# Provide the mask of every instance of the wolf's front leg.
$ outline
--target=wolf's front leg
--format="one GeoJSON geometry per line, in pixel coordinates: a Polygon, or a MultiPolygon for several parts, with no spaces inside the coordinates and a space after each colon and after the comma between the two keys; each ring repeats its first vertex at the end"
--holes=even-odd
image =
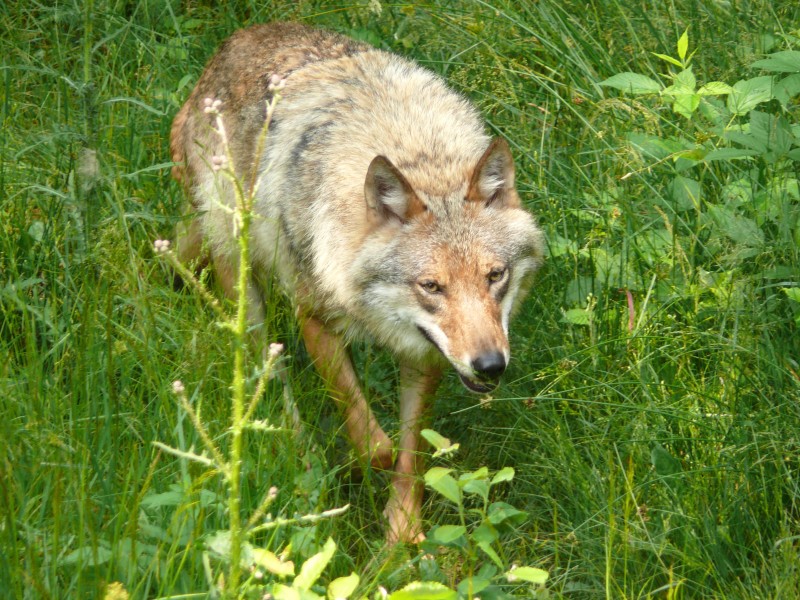
{"type": "Polygon", "coordinates": [[[344,415],[348,436],[361,460],[368,462],[375,468],[388,469],[392,464],[392,448],[390,440],[375,418],[362,392],[345,344],[340,336],[326,328],[323,322],[314,317],[301,318],[303,339],[318,371],[326,382],[332,396],[344,415]]]}
{"type": "Polygon", "coordinates": [[[419,452],[420,440],[420,433],[426,419],[430,401],[441,379],[442,371],[441,366],[427,366],[422,368],[401,362],[400,367],[400,431],[397,460],[391,486],[390,497],[384,513],[388,521],[387,534],[387,542],[391,544],[401,542],[419,543],[425,539],[422,529],[421,513],[424,485],[419,476],[424,466],[424,459],[419,452]]]}

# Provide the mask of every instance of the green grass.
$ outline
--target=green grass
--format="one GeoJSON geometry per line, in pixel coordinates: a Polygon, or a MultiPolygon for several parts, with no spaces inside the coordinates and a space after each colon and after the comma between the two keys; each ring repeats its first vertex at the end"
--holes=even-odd
{"type": "MultiPolygon", "coordinates": [[[[152,240],[170,236],[183,196],[169,176],[169,123],[219,42],[239,26],[276,19],[307,19],[410,56],[444,75],[482,108],[491,129],[508,137],[517,160],[520,194],[547,231],[552,255],[512,329],[514,361],[491,403],[480,404],[449,376],[436,403],[434,428],[462,445],[452,464],[461,469],[515,467],[517,475],[502,499],[528,512],[528,520],[503,543],[510,561],[547,569],[552,598],[800,598],[800,306],[782,290],[800,286],[800,199],[792,187],[800,176],[796,161],[720,161],[683,170],[672,160],[658,162],[630,145],[636,134],[700,144],[715,132],[701,120],[688,121],[654,98],[628,98],[597,84],[617,72],[633,71],[660,79],[668,66],[651,53],[674,54],[675,42],[688,26],[697,80],[734,82],[760,73],[748,66],[765,52],[800,48],[800,8],[789,2],[566,2],[557,0],[388,4],[378,16],[363,5],[322,2],[177,3],[165,0],[131,3],[96,0],[61,4],[9,3],[0,9],[0,118],[0,596],[12,598],[103,598],[106,584],[121,581],[133,599],[207,592],[203,537],[227,526],[223,483],[198,466],[157,451],[154,440],[187,450],[201,443],[171,392],[172,381],[181,378],[216,440],[225,445],[229,420],[230,348],[211,311],[188,290],[174,290],[169,269],[152,255],[152,240]],[[763,232],[761,245],[733,233],[716,207],[728,208],[763,232]],[[689,209],[676,182],[695,181],[703,197],[689,209]],[[625,289],[635,303],[632,329],[625,289]],[[732,201],[736,181],[749,191],[732,201]]],[[[276,551],[291,541],[296,557],[310,556],[331,534],[339,550],[326,578],[359,572],[363,594],[421,577],[414,549],[390,555],[383,546],[380,518],[388,481],[369,472],[362,483],[352,481],[340,422],[306,356],[287,304],[277,291],[267,310],[270,337],[287,345],[289,384],[304,424],[302,433],[247,434],[242,506],[252,511],[270,486],[279,488],[273,512],[291,516],[352,504],[346,515],[308,527],[287,526],[258,541],[276,551]]],[[[395,419],[392,360],[377,349],[364,344],[355,349],[374,405],[387,425],[395,419]]],[[[258,417],[282,424],[282,386],[272,381],[258,417]]],[[[456,523],[455,512],[439,501],[427,503],[428,524],[456,523]]],[[[440,556],[445,582],[460,579],[457,558],[440,556]]],[[[797,128],[800,112],[796,97],[782,114],[797,128]]]]}

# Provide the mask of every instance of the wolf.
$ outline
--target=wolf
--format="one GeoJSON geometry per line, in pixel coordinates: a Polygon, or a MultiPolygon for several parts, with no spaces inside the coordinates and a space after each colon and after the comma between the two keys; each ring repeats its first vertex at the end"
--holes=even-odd
{"type": "Polygon", "coordinates": [[[508,321],[530,288],[543,256],[543,236],[533,216],[523,209],[515,187],[515,166],[507,141],[487,135],[478,110],[438,76],[411,61],[344,36],[297,23],[267,23],[236,31],[217,51],[173,121],[170,138],[174,177],[186,187],[191,218],[182,219],[177,232],[176,250],[182,262],[210,263],[224,292],[235,298],[238,269],[233,187],[216,176],[213,162],[226,151],[205,107],[213,100],[222,115],[233,169],[244,187],[254,192],[254,220],[250,230],[251,266],[247,291],[253,324],[260,322],[267,280],[275,275],[294,304],[305,346],[342,415],[349,439],[362,462],[393,473],[385,512],[387,542],[418,542],[424,539],[420,515],[423,494],[420,432],[446,365],[452,365],[466,389],[480,394],[492,391],[509,363],[508,321]],[[396,450],[369,408],[348,353],[348,343],[365,337],[390,350],[399,362],[399,431],[396,450]],[[263,140],[269,105],[279,92],[263,140]]]}

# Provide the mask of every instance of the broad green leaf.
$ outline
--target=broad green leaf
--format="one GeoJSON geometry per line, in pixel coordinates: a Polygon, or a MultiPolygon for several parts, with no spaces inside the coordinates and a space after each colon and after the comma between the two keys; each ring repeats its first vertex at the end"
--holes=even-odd
{"type": "Polygon", "coordinates": [[[688,119],[690,119],[699,106],[701,98],[699,94],[691,93],[693,94],[686,94],[676,95],[672,107],[673,111],[682,116],[688,119]]]}
{"type": "Polygon", "coordinates": [[[527,517],[527,513],[519,510],[510,504],[500,501],[491,504],[488,510],[488,521],[495,525],[508,521],[512,524],[517,525],[525,521],[527,517]]]}
{"type": "Polygon", "coordinates": [[[683,64],[678,60],[668,55],[657,53],[653,53],[653,55],[680,68],[683,68],[683,64]]]}
{"type": "Polygon", "coordinates": [[[452,444],[449,439],[437,433],[432,429],[423,429],[420,433],[428,442],[432,446],[438,450],[451,450],[453,447],[458,448],[458,444],[452,444]]]}
{"type": "Polygon", "coordinates": [[[154,508],[168,506],[178,506],[184,501],[185,496],[182,490],[174,489],[171,491],[155,494],[149,494],[144,497],[141,502],[141,505],[146,508],[154,508]]]}
{"type": "Polygon", "coordinates": [[[489,523],[484,522],[472,532],[471,537],[477,542],[491,544],[499,539],[499,534],[495,528],[489,523]]]}
{"type": "Polygon", "coordinates": [[[765,240],[763,231],[753,219],[737,214],[733,209],[723,206],[713,205],[708,208],[708,215],[718,232],[740,245],[752,248],[757,248],[763,246],[765,240]]]}
{"type": "Polygon", "coordinates": [[[493,478],[492,477],[491,485],[495,485],[501,482],[511,481],[515,475],[515,471],[513,467],[505,467],[497,472],[493,478]]]}
{"type": "Polygon", "coordinates": [[[733,89],[731,86],[723,82],[713,81],[702,86],[697,93],[702,96],[709,95],[726,95],[731,93],[733,89]]]}
{"type": "Polygon", "coordinates": [[[346,600],[356,589],[360,581],[359,575],[354,572],[349,575],[349,576],[337,578],[330,583],[327,590],[327,595],[329,600],[346,600]]]}
{"type": "Polygon", "coordinates": [[[675,205],[674,208],[678,211],[686,211],[699,206],[702,195],[702,185],[696,180],[678,175],[676,175],[669,186],[669,191],[672,199],[675,205]]]}
{"type": "Polygon", "coordinates": [[[792,301],[800,303],[800,288],[782,288],[784,292],[792,301]]]}
{"type": "Polygon", "coordinates": [[[507,580],[511,582],[520,580],[536,584],[543,585],[547,580],[549,576],[548,572],[541,569],[530,567],[520,566],[512,569],[505,573],[507,580]]]}
{"type": "Polygon", "coordinates": [[[281,584],[272,585],[271,594],[275,600],[306,600],[301,595],[301,591],[292,587],[281,584]]]}
{"type": "Polygon", "coordinates": [[[790,100],[799,95],[800,95],[800,74],[794,74],[785,77],[776,83],[773,92],[774,97],[779,101],[784,108],[786,108],[790,100]]]}
{"type": "Polygon", "coordinates": [[[705,156],[704,160],[709,162],[717,160],[731,160],[749,158],[760,154],[758,151],[738,148],[722,148],[710,152],[705,156]]]}
{"type": "Polygon", "coordinates": [[[489,482],[484,479],[477,479],[475,480],[470,480],[463,484],[462,488],[465,493],[478,495],[484,499],[488,499],[489,489],[489,482]]]}
{"type": "Polygon", "coordinates": [[[82,567],[92,567],[101,565],[109,561],[113,555],[112,551],[103,547],[98,547],[94,548],[90,546],[84,546],[66,555],[58,560],[58,565],[79,565],[82,567]]]}
{"type": "Polygon", "coordinates": [[[759,68],[773,72],[800,73],[800,51],[790,50],[770,54],[767,58],[752,63],[751,67],[759,68]]]}
{"type": "Polygon", "coordinates": [[[271,573],[280,577],[285,577],[294,576],[294,563],[291,561],[282,561],[272,552],[265,549],[254,547],[252,551],[253,560],[254,564],[263,568],[271,573]]]}
{"type": "MultiPolygon", "coordinates": [[[[231,534],[229,530],[218,530],[206,539],[206,547],[213,553],[225,561],[229,561],[231,553],[231,534]]],[[[243,542],[240,556],[240,564],[244,567],[249,567],[253,562],[253,546],[247,542],[243,542]]]]}
{"type": "Polygon", "coordinates": [[[727,107],[730,112],[737,115],[744,115],[761,103],[768,101],[773,98],[773,94],[774,80],[772,76],[761,76],[754,78],[736,82],[727,98],[727,107]]]}
{"type": "Polygon", "coordinates": [[[688,27],[681,36],[678,41],[677,46],[678,55],[681,60],[685,60],[688,49],[689,38],[688,37],[688,27]]]}
{"type": "Polygon", "coordinates": [[[460,476],[458,480],[460,485],[464,485],[466,483],[470,481],[477,480],[484,480],[488,478],[488,467],[482,467],[474,471],[465,473],[460,476]]]}
{"type": "Polygon", "coordinates": [[[457,587],[458,592],[465,598],[470,598],[479,593],[489,586],[491,582],[489,579],[482,578],[477,576],[468,577],[460,582],[457,587]]]}
{"type": "Polygon", "coordinates": [[[435,542],[446,545],[451,543],[466,534],[466,529],[464,526],[456,525],[444,525],[435,529],[432,533],[432,537],[435,542]]]}
{"type": "Polygon", "coordinates": [[[599,85],[614,88],[630,94],[638,95],[659,93],[663,86],[658,82],[646,76],[631,72],[624,72],[613,76],[599,83],[599,85]]]}
{"type": "Polygon", "coordinates": [[[674,475],[682,471],[682,466],[680,461],[674,457],[661,444],[656,443],[651,452],[651,461],[657,474],[661,476],[667,476],[674,475]]]}
{"type": "Polygon", "coordinates": [[[673,87],[679,90],[684,90],[688,92],[694,92],[696,88],[696,79],[691,68],[687,68],[675,75],[673,80],[674,82],[673,87]]]}
{"type": "Polygon", "coordinates": [[[293,583],[293,587],[308,591],[321,575],[334,554],[336,549],[336,544],[332,538],[328,538],[324,546],[322,551],[312,556],[305,561],[293,583]]]}
{"type": "Polygon", "coordinates": [[[498,555],[488,542],[478,542],[477,545],[501,570],[503,566],[502,561],[498,555]]]}
{"type": "Polygon", "coordinates": [[[592,317],[592,311],[588,309],[576,308],[562,311],[563,315],[561,321],[562,322],[574,325],[589,325],[592,317]]]}
{"type": "Polygon", "coordinates": [[[401,590],[395,592],[388,596],[387,600],[456,600],[457,593],[440,583],[434,582],[413,582],[401,590]]]}
{"type": "Polygon", "coordinates": [[[451,470],[439,467],[435,467],[428,470],[424,477],[426,484],[444,497],[458,505],[461,505],[461,490],[456,481],[453,477],[449,475],[451,470]]]}

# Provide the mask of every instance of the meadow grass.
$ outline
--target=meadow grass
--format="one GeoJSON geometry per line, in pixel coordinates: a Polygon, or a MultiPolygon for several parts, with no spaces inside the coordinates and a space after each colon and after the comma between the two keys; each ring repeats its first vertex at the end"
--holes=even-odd
{"type": "MultiPolygon", "coordinates": [[[[58,4],[8,3],[1,8],[0,158],[0,598],[104,598],[111,582],[120,582],[131,598],[203,597],[212,587],[203,555],[209,535],[229,527],[225,484],[201,466],[158,451],[156,440],[187,451],[203,444],[172,393],[172,382],[180,378],[215,442],[227,445],[233,361],[229,341],[206,302],[174,285],[170,268],[153,255],[152,240],[171,236],[183,197],[169,177],[168,126],[217,44],[239,26],[276,19],[297,19],[335,29],[414,58],[444,76],[480,106],[492,131],[508,137],[517,161],[520,194],[547,232],[551,256],[512,328],[513,360],[501,388],[487,401],[466,395],[455,377],[445,379],[435,407],[434,428],[462,446],[448,464],[462,469],[516,467],[516,479],[502,489],[502,498],[529,515],[503,543],[508,561],[549,570],[548,594],[560,598],[800,598],[800,332],[800,306],[786,291],[800,286],[800,198],[797,161],[754,158],[685,166],[647,151],[657,139],[694,145],[721,139],[710,124],[681,117],[656,98],[630,98],[598,84],[618,72],[631,71],[662,79],[668,65],[651,53],[673,54],[677,40],[688,27],[697,80],[734,82],[760,73],[748,65],[768,52],[799,49],[800,7],[788,2],[615,2],[533,1],[388,3],[278,2],[192,3],[87,1],[58,4]]],[[[339,547],[325,580],[358,571],[361,595],[426,577],[454,584],[464,568],[456,554],[440,554],[438,571],[426,571],[414,548],[385,549],[380,518],[388,480],[371,472],[355,482],[339,419],[303,348],[288,304],[277,289],[266,306],[268,338],[286,345],[285,381],[271,381],[257,417],[287,428],[273,433],[246,433],[241,506],[252,513],[272,485],[279,491],[272,512],[288,517],[352,505],[346,515],[309,526],[290,525],[263,533],[257,542],[277,552],[290,543],[298,561],[315,553],[331,535],[339,547]],[[287,423],[283,399],[286,388],[301,412],[301,432],[287,423]]],[[[366,343],[353,349],[380,420],[392,427],[396,373],[390,357],[366,343]]],[[[429,498],[424,512],[429,525],[457,522],[452,506],[429,498]]],[[[795,101],[761,108],[785,116],[799,140],[800,109],[795,101]]]]}

